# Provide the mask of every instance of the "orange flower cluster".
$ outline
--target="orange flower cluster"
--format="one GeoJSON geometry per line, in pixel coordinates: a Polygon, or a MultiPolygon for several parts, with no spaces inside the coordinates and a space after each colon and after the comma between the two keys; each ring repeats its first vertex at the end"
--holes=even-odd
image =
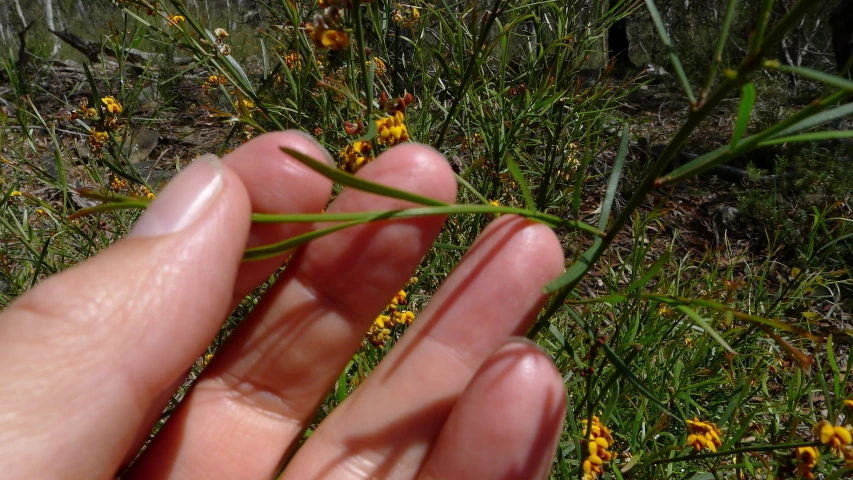
{"type": "MultiPolygon", "coordinates": [[[[403,325],[407,326],[411,325],[415,317],[414,313],[410,310],[404,311],[399,310],[399,305],[406,305],[406,291],[400,290],[391,301],[384,313],[379,315],[371,326],[367,334],[367,340],[376,347],[384,347],[386,343],[390,338],[394,327],[398,325],[403,325]]],[[[417,278],[412,278],[409,283],[410,285],[417,282],[417,278]]]]}
{"type": "Polygon", "coordinates": [[[409,137],[405,121],[405,116],[402,111],[398,110],[391,116],[377,120],[377,138],[379,143],[384,145],[393,146],[399,143],[408,141],[409,137]]]}
{"type": "Polygon", "coordinates": [[[613,453],[608,450],[614,442],[609,429],[601,424],[600,420],[597,416],[593,416],[591,426],[588,423],[586,419],[582,421],[588,443],[588,450],[589,456],[583,461],[582,468],[584,473],[583,480],[593,480],[603,473],[603,464],[610,461],[613,457],[613,453]]]}
{"type": "Polygon", "coordinates": [[[98,111],[94,108],[89,106],[88,99],[84,97],[80,102],[79,108],[71,111],[68,117],[69,121],[75,121],[81,116],[93,120],[93,124],[89,128],[89,143],[92,154],[100,158],[102,155],[102,150],[109,139],[109,132],[115,131],[118,126],[117,121],[117,117],[123,110],[122,105],[112,96],[106,96],[101,98],[104,108],[104,113],[103,118],[99,117],[98,111]]]}
{"type": "Polygon", "coordinates": [[[398,3],[394,3],[395,9],[392,13],[392,20],[402,27],[411,27],[416,24],[420,17],[420,10],[416,7],[403,7],[398,3]]]}
{"type": "Polygon", "coordinates": [[[117,177],[114,177],[111,183],[111,188],[117,193],[126,188],[127,188],[127,184],[126,180],[120,178],[116,176],[117,177]]]}
{"type": "Polygon", "coordinates": [[[338,154],[341,161],[341,168],[346,171],[352,173],[356,172],[365,165],[374,159],[372,152],[372,148],[370,142],[357,141],[345,147],[347,148],[338,154]]]}
{"type": "Polygon", "coordinates": [[[822,444],[829,445],[832,451],[845,461],[848,466],[853,466],[853,425],[835,426],[824,420],[822,421],[814,425],[812,431],[822,444]]]}
{"type": "Polygon", "coordinates": [[[799,476],[808,480],[815,479],[814,474],[812,471],[817,464],[820,455],[817,449],[812,446],[807,446],[805,447],[799,447],[795,449],[795,457],[797,461],[796,469],[799,476]]]}
{"type": "Polygon", "coordinates": [[[714,423],[700,421],[697,416],[692,420],[686,420],[689,433],[687,440],[688,446],[692,446],[697,452],[704,448],[708,448],[711,452],[716,452],[718,447],[722,445],[720,437],[720,430],[716,427],[714,423]]]}
{"type": "Polygon", "coordinates": [[[296,51],[292,50],[284,56],[284,60],[287,67],[292,70],[301,70],[301,61],[299,55],[296,51]]]}

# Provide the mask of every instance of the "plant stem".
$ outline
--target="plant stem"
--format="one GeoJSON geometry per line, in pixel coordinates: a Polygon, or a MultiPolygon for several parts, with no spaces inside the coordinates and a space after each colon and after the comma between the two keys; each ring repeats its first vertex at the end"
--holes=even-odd
{"type": "Polygon", "coordinates": [[[486,22],[475,46],[475,49],[470,61],[466,68],[452,105],[439,131],[439,136],[435,143],[433,143],[433,147],[439,150],[443,144],[450,125],[454,118],[458,109],[461,104],[466,90],[474,75],[474,71],[479,62],[486,39],[489,32],[501,10],[503,0],[495,0],[492,5],[491,14],[486,22]]]}
{"type": "Polygon", "coordinates": [[[682,461],[686,461],[699,460],[733,455],[741,453],[758,452],[766,451],[785,450],[801,447],[810,446],[821,446],[820,442],[815,441],[808,443],[793,443],[777,445],[759,445],[749,446],[723,451],[714,452],[701,455],[689,455],[666,459],[652,461],[648,465],[664,464],[682,461]]]}

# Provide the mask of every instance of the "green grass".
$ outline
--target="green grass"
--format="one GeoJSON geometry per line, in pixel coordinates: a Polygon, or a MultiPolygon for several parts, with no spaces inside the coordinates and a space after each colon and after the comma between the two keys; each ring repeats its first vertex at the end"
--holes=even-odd
{"type": "MultiPolygon", "coordinates": [[[[158,187],[147,183],[121,149],[131,126],[145,126],[184,107],[172,96],[150,116],[137,114],[143,88],[189,86],[223,131],[219,153],[265,131],[296,127],[312,134],[335,155],[359,137],[381,152],[374,121],[385,115],[364,98],[413,96],[404,117],[411,140],[435,145],[454,164],[461,188],[452,216],[407,289],[409,310],[418,312],[492,217],[500,213],[519,213],[553,226],[568,252],[566,274],[548,286],[553,296],[530,335],[552,354],[566,382],[569,406],[552,478],[580,478],[582,421],[596,415],[614,433],[616,459],[605,467],[605,478],[787,478],[793,446],[813,443],[809,427],[824,417],[836,422],[844,412],[843,401],[853,394],[847,353],[851,332],[832,324],[842,308],[837,293],[851,286],[849,270],[832,259],[851,248],[849,208],[833,203],[844,194],[837,190],[805,211],[795,257],[777,255],[786,232],[768,227],[766,252],[757,255],[729,243],[703,252],[685,248],[680,234],[667,228],[666,202],[671,188],[711,166],[748,154],[763,142],[815,127],[816,113],[831,121],[833,106],[847,98],[847,85],[836,81],[817,102],[776,123],[746,132],[755,92],[748,86],[771,47],[809,6],[799,1],[777,25],[760,26],[753,53],[737,66],[714,61],[704,89],[698,91],[682,74],[679,84],[693,101],[690,115],[657,161],[624,170],[643,172],[622,199],[619,193],[631,130],[617,109],[635,82],[621,82],[604,69],[591,76],[584,58],[597,56],[605,26],[627,10],[601,11],[595,29],[581,28],[584,14],[557,2],[494,2],[504,12],[498,18],[463,4],[417,2],[419,18],[406,6],[395,23],[393,3],[376,0],[343,12],[342,27],[351,45],[335,53],[315,46],[304,30],[291,27],[312,18],[313,8],[293,9],[285,2],[268,7],[266,27],[255,37],[236,31],[222,43],[243,46],[224,56],[209,24],[177,3],[164,2],[162,16],[147,17],[134,8],[109,10],[111,17],[133,27],[106,37],[116,45],[157,44],[196,58],[196,69],[228,80],[203,88],[162,58],[151,62],[134,82],[119,82],[128,65],[119,58],[118,76],[102,67],[90,67],[85,81],[63,96],[40,91],[30,93],[74,109],[82,93],[101,110],[100,97],[112,93],[124,103],[116,128],[105,127],[106,112],[72,121],[16,95],[17,114],[0,122],[3,143],[0,192],[0,280],[4,283],[0,304],[4,306],[43,277],[85,260],[125,234],[138,213],[133,209],[94,208],[89,215],[69,220],[69,215],[90,205],[71,188],[82,179],[111,197],[115,178],[125,181],[119,193],[127,195],[158,187]],[[746,91],[735,144],[701,157],[661,178],[671,158],[716,107],[746,91]],[[722,428],[720,454],[691,454],[685,422],[697,416],[722,428]],[[110,133],[100,157],[68,145],[75,135],[85,141],[93,124],[110,133]],[[167,24],[165,14],[186,16],[177,27],[167,24]],[[362,130],[348,134],[344,125],[364,123],[362,130]],[[655,191],[659,203],[647,203],[655,191]]],[[[324,413],[333,410],[373,370],[406,328],[398,324],[383,347],[366,340],[323,405],[324,413]]],[[[236,310],[210,348],[211,354],[254,305],[274,277],[236,310]]],[[[391,216],[447,213],[447,207],[435,205],[416,211],[388,212],[338,220],[355,222],[391,216]]],[[[843,462],[823,448],[818,470],[839,477],[843,462]]],[[[8,58],[4,64],[15,93],[24,93],[25,77],[8,58]]],[[[292,215],[256,221],[310,221],[310,217],[292,215]]],[[[353,178],[337,172],[336,183],[353,186],[353,178]]]]}

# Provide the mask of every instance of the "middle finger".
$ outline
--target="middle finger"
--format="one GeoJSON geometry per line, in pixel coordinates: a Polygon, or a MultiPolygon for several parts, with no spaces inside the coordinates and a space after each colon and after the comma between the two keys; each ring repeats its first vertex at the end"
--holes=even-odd
{"type": "MultiPolygon", "coordinates": [[[[358,347],[369,325],[411,274],[440,231],[444,218],[427,217],[361,225],[315,240],[298,252],[273,290],[221,350],[168,424],[133,470],[131,478],[269,478],[274,473],[283,453],[298,439],[337,376],[358,347]]],[[[451,168],[439,153],[423,145],[401,145],[385,153],[359,172],[359,177],[451,203],[457,191],[451,168]]],[[[351,212],[406,208],[410,203],[345,189],[329,208],[329,212],[351,212]]]]}

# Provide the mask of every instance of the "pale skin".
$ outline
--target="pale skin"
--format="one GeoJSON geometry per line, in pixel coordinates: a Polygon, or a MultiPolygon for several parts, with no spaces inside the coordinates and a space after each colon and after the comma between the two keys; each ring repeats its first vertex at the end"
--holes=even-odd
{"type": "MultiPolygon", "coordinates": [[[[0,468],[7,479],[51,478],[86,479],[122,477],[133,479],[271,479],[315,418],[317,410],[378,313],[411,276],[446,220],[432,217],[369,224],[337,232],[277,258],[252,263],[240,260],[245,247],[272,243],[318,227],[310,224],[251,225],[250,213],[315,213],[327,206],[332,183],[278,151],[284,145],[317,158],[330,158],[323,148],[304,134],[290,131],[262,135],[220,160],[198,159],[164,189],[129,235],[92,259],[41,282],[0,314],[0,468]],[[202,354],[234,306],[292,255],[284,274],[237,331],[222,346],[161,433],[131,467],[127,468],[190,366],[202,354]]],[[[492,222],[449,276],[393,350],[346,401],[333,412],[289,460],[280,479],[536,479],[548,476],[565,414],[565,395],[561,377],[548,355],[521,338],[545,302],[541,287],[563,271],[563,250],[550,228],[507,214],[492,222]]],[[[456,199],[456,181],[445,159],[429,147],[408,143],[389,150],[359,172],[360,177],[448,202],[456,199]]],[[[373,211],[411,206],[398,200],[345,190],[326,209],[330,212],[373,211]]]]}

